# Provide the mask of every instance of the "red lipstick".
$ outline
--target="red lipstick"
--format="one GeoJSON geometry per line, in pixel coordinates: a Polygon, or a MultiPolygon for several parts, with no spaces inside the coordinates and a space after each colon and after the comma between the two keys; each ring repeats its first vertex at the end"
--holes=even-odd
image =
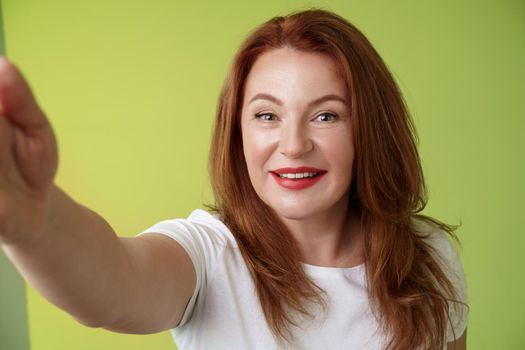
{"type": "Polygon", "coordinates": [[[293,168],[289,167],[276,169],[277,170],[270,171],[270,173],[276,182],[282,187],[287,189],[298,190],[307,188],[312,186],[318,182],[327,172],[326,170],[310,167],[301,166],[303,167],[293,168]],[[309,176],[303,177],[305,173],[311,173],[307,175],[309,175],[313,173],[313,177],[309,176]],[[295,174],[300,174],[301,178],[294,178],[295,174]]]}

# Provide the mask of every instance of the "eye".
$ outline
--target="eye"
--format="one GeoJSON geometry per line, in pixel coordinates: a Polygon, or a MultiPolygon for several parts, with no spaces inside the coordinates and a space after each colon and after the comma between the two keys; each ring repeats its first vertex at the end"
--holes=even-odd
{"type": "Polygon", "coordinates": [[[255,115],[255,118],[260,120],[263,121],[267,122],[272,121],[276,119],[276,116],[272,113],[264,112],[266,113],[260,113],[255,115]]]}
{"type": "Polygon", "coordinates": [[[338,118],[337,115],[336,115],[332,113],[324,112],[316,116],[315,120],[321,122],[325,123],[328,122],[332,122],[336,120],[338,118]]]}

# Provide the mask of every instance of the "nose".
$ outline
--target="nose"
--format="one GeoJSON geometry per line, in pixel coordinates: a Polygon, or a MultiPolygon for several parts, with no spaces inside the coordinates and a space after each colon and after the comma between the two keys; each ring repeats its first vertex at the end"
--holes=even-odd
{"type": "Polygon", "coordinates": [[[281,132],[279,144],[279,152],[283,155],[289,158],[298,158],[312,151],[313,149],[313,143],[311,138],[306,127],[302,125],[299,125],[294,123],[282,127],[281,132]]]}

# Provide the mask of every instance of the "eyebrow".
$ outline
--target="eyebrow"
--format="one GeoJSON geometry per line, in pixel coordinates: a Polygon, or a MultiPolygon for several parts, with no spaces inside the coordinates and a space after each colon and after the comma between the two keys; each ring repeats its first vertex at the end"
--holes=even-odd
{"type": "MultiPolygon", "coordinates": [[[[312,101],[307,106],[310,107],[321,104],[321,103],[332,100],[340,101],[346,105],[348,105],[347,100],[337,95],[333,94],[330,94],[323,96],[312,101]]],[[[250,98],[249,104],[256,100],[267,100],[272,102],[282,107],[283,102],[274,96],[266,93],[257,93],[251,100],[250,98]]]]}

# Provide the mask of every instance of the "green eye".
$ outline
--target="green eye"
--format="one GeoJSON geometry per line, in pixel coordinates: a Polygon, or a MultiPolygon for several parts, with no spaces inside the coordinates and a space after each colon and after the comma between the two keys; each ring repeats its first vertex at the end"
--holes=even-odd
{"type": "Polygon", "coordinates": [[[262,113],[255,115],[255,118],[264,121],[271,121],[275,119],[275,115],[271,113],[262,113]]]}
{"type": "Polygon", "coordinates": [[[317,121],[324,122],[331,122],[336,120],[337,118],[338,117],[334,114],[330,113],[320,113],[316,118],[317,121]]]}

